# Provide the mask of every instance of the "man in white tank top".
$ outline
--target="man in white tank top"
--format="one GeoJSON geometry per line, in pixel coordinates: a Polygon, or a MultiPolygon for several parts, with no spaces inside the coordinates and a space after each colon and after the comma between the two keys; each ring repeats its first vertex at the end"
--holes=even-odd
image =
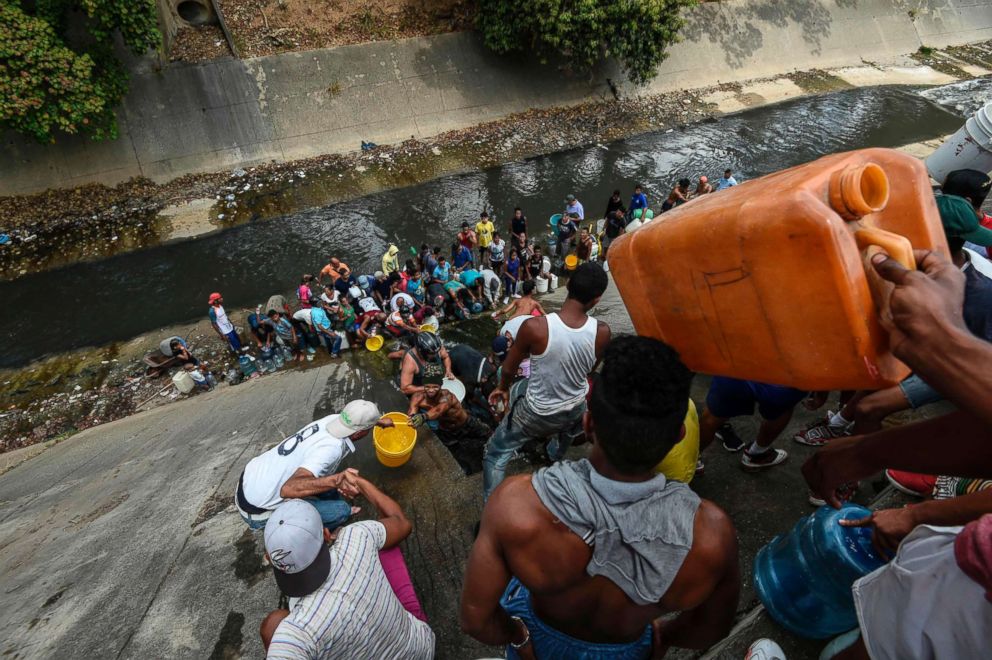
{"type": "Polygon", "coordinates": [[[582,420],[586,407],[588,376],[602,357],[611,335],[608,325],[589,316],[587,312],[597,304],[608,284],[607,274],[598,263],[588,262],[576,269],[568,283],[568,295],[560,312],[527,320],[522,325],[503,365],[501,381],[488,400],[498,411],[501,404],[506,413],[487,445],[483,468],[485,498],[489,496],[504,478],[506,467],[515,452],[532,439],[550,437],[547,454],[554,460],[561,459],[576,437],[582,435],[582,420]],[[521,362],[529,358],[531,362],[531,377],[510,386],[521,362]]]}

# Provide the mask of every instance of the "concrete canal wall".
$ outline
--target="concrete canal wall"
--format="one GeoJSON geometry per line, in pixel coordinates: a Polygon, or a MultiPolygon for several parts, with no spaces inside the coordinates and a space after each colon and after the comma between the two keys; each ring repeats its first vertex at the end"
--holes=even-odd
{"type": "Polygon", "coordinates": [[[55,145],[39,145],[11,133],[4,134],[0,170],[0,196],[96,182],[111,184],[139,175],[161,182],[185,174],[356,150],[363,139],[383,144],[463,128],[525,110],[611,98],[610,80],[624,94],[654,94],[803,70],[884,62],[915,51],[921,46],[944,47],[992,38],[992,4],[985,0],[730,0],[702,5],[692,12],[682,43],[675,45],[655,80],[644,88],[634,89],[612,63],[585,79],[566,78],[555,66],[497,57],[486,50],[474,33],[460,33],[242,60],[228,58],[195,65],[176,64],[158,70],[151,61],[135,62],[130,91],[120,111],[120,139],[101,143],[70,135],[55,145]]]}

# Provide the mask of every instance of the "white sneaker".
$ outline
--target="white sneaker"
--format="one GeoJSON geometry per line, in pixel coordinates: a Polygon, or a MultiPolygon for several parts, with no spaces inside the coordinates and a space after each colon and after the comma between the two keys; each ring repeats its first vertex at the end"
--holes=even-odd
{"type": "Polygon", "coordinates": [[[786,657],[781,647],[775,641],[765,638],[761,638],[752,643],[748,650],[744,660],[786,660],[786,657]]]}

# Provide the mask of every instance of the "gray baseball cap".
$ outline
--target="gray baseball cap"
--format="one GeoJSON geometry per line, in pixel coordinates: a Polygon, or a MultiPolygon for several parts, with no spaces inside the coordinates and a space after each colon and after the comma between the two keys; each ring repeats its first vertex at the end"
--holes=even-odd
{"type": "Polygon", "coordinates": [[[277,585],[289,597],[304,597],[316,591],[326,580],[330,571],[330,554],[323,535],[324,527],[319,513],[314,506],[304,500],[292,499],[283,502],[275,509],[266,523],[264,534],[265,549],[272,564],[277,585]]]}

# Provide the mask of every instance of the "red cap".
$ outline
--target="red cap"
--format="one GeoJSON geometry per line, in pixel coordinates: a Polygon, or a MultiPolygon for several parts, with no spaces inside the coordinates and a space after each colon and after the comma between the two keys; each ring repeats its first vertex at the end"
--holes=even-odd
{"type": "Polygon", "coordinates": [[[216,292],[212,293],[211,293],[209,297],[208,304],[212,304],[216,301],[222,298],[221,294],[216,292]]]}

